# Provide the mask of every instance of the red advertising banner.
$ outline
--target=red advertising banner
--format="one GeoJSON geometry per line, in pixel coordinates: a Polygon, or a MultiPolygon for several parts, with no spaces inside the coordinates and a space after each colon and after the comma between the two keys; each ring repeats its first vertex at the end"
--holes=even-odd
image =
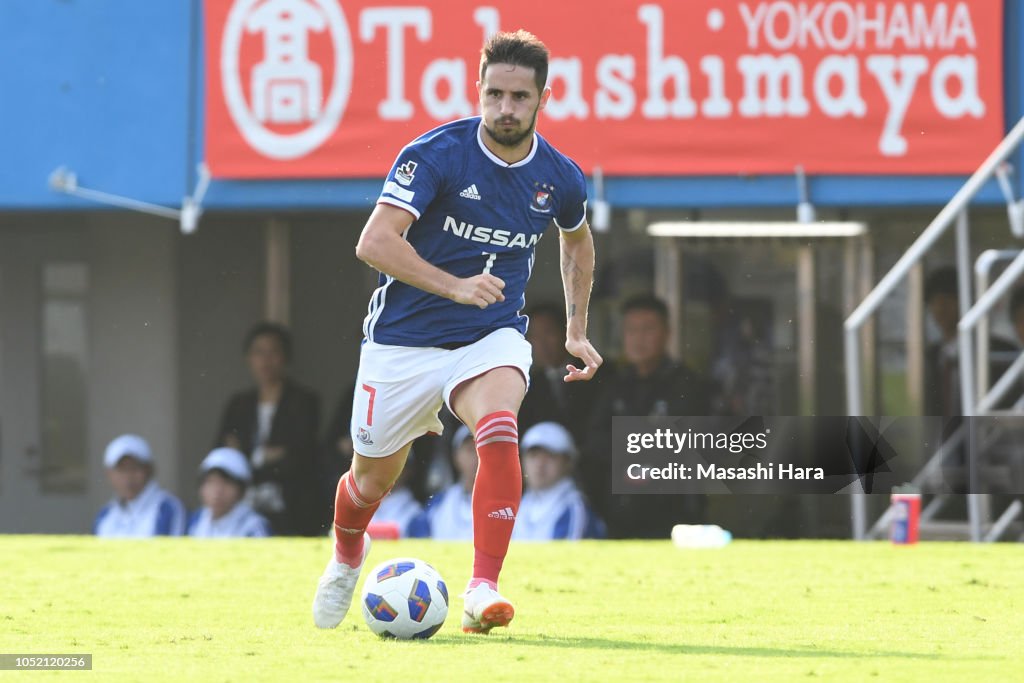
{"type": "Polygon", "coordinates": [[[215,178],[377,177],[385,173],[403,144],[441,123],[476,113],[479,49],[485,37],[498,30],[526,28],[544,40],[552,54],[549,77],[552,96],[537,125],[541,133],[589,172],[597,165],[610,175],[790,174],[798,164],[812,174],[951,174],[972,172],[1003,135],[1002,2],[994,0],[939,1],[767,0],[630,0],[493,3],[477,0],[389,3],[382,0],[205,0],[206,50],[206,160],[215,178]]]}

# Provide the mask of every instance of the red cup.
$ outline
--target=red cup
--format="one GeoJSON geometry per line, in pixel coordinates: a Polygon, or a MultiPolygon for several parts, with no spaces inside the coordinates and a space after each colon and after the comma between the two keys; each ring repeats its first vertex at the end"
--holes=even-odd
{"type": "Polygon", "coordinates": [[[892,493],[891,498],[891,504],[894,509],[890,535],[892,543],[902,545],[913,544],[917,543],[919,536],[919,527],[921,503],[921,495],[917,493],[892,493]]]}
{"type": "Polygon", "coordinates": [[[393,522],[371,522],[366,529],[373,541],[382,540],[397,540],[401,537],[400,529],[397,523],[393,522]]]}

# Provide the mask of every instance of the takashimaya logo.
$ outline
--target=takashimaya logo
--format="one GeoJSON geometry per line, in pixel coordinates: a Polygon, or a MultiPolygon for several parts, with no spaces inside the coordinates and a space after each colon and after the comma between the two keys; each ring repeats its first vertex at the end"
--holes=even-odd
{"type": "Polygon", "coordinates": [[[353,66],[353,49],[347,22],[336,0],[236,0],[228,14],[221,47],[221,77],[225,99],[232,119],[249,145],[267,157],[284,160],[302,157],[319,147],[334,133],[341,121],[350,94],[353,66]],[[309,53],[310,34],[325,32],[333,45],[333,64],[320,63],[309,53]],[[263,45],[261,60],[243,71],[246,55],[242,55],[244,34],[260,34],[263,45]],[[323,83],[329,66],[333,72],[331,83],[323,83]],[[279,132],[284,125],[296,132],[279,132]]]}

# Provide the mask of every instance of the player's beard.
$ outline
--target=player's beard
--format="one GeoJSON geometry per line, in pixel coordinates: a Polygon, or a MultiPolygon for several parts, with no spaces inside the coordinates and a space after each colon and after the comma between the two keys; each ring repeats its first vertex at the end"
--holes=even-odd
{"type": "MultiPolygon", "coordinates": [[[[515,148],[526,139],[534,133],[539,109],[539,104],[532,114],[530,123],[525,130],[514,129],[504,133],[494,129],[487,125],[486,120],[484,122],[484,129],[491,138],[500,145],[511,148],[515,148]]],[[[509,122],[518,123],[518,121],[512,117],[499,117],[495,122],[497,126],[504,122],[509,122]]]]}

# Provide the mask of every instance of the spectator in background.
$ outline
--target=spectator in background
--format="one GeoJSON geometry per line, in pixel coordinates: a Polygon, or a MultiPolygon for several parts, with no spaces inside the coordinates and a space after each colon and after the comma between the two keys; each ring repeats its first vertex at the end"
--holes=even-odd
{"type": "Polygon", "coordinates": [[[188,535],[202,538],[265,537],[270,535],[270,526],[267,520],[256,512],[244,499],[247,488],[252,480],[252,473],[247,460],[241,452],[232,448],[223,447],[212,450],[201,463],[199,469],[200,477],[199,494],[202,505],[189,519],[188,535]]]}
{"type": "Polygon", "coordinates": [[[950,418],[961,414],[959,393],[957,327],[959,320],[958,280],[956,268],[944,267],[931,272],[926,280],[924,290],[924,304],[941,337],[927,346],[925,359],[925,414],[950,418]]]}
{"type": "Polygon", "coordinates": [[[185,508],[177,498],[161,488],[154,479],[154,466],[150,445],[141,437],[130,433],[115,438],[107,447],[104,456],[104,463],[115,496],[98,514],[94,523],[94,534],[103,537],[142,537],[182,535],[185,529],[185,508]]]}
{"type": "Polygon", "coordinates": [[[527,541],[576,540],[587,537],[599,538],[604,536],[604,525],[590,510],[572,476],[573,468],[578,455],[572,436],[565,427],[555,422],[541,422],[527,430],[522,440],[525,491],[517,514],[512,539],[527,541]]]}
{"type": "Polygon", "coordinates": [[[392,525],[398,538],[414,535],[420,537],[429,535],[423,527],[422,514],[424,510],[423,506],[415,497],[408,484],[410,474],[418,470],[418,468],[410,467],[407,465],[389,493],[384,497],[368,528],[369,533],[373,538],[375,529],[379,530],[383,525],[392,525]]]}
{"type": "Polygon", "coordinates": [[[652,295],[640,295],[625,302],[622,309],[622,362],[605,377],[603,391],[595,406],[589,426],[584,461],[580,464],[584,491],[607,524],[609,538],[668,538],[673,525],[682,522],[700,522],[704,513],[705,497],[634,494],[612,495],[611,432],[613,416],[703,416],[711,414],[711,392],[707,381],[681,362],[673,360],[668,354],[669,318],[666,304],[652,295]]]}
{"type": "Polygon", "coordinates": [[[588,418],[599,386],[597,377],[593,382],[564,382],[568,366],[574,360],[565,350],[566,330],[565,310],[561,305],[551,302],[542,302],[529,310],[529,323],[526,336],[532,347],[532,362],[529,387],[519,412],[519,426],[524,431],[538,422],[554,421],[567,426],[577,440],[584,437],[588,418]]]}
{"type": "Polygon", "coordinates": [[[709,375],[713,383],[711,409],[715,415],[770,415],[776,412],[774,366],[771,347],[770,322],[771,303],[766,300],[738,300],[723,290],[711,297],[709,303],[713,324],[713,348],[709,375]]]}
{"type": "Polygon", "coordinates": [[[317,441],[319,422],[319,400],[315,393],[290,379],[287,370],[292,351],[291,336],[285,327],[273,323],[259,323],[245,337],[243,349],[255,386],[232,396],[224,409],[215,445],[233,448],[247,455],[253,471],[252,502],[254,509],[268,519],[275,535],[316,535],[322,532],[323,497],[316,495],[317,441]]]}
{"type": "Polygon", "coordinates": [[[460,425],[455,431],[451,444],[452,457],[458,480],[428,500],[424,513],[414,525],[416,531],[412,535],[428,535],[437,540],[471,540],[473,536],[472,513],[472,494],[478,463],[478,458],[474,441],[466,425],[460,425]]]}
{"type": "MultiPolygon", "coordinates": [[[[932,271],[926,279],[924,291],[925,303],[929,316],[939,332],[940,338],[927,347],[925,357],[925,414],[949,419],[961,417],[962,411],[959,371],[958,324],[961,316],[958,289],[958,274],[955,267],[947,266],[932,271]]],[[[990,358],[989,367],[990,382],[994,383],[1010,365],[1003,356],[1018,350],[1016,345],[998,336],[991,336],[989,343],[990,358]]],[[[945,429],[947,437],[959,422],[955,421],[945,429]]],[[[1001,409],[1009,406],[1000,403],[1001,409]]]]}

